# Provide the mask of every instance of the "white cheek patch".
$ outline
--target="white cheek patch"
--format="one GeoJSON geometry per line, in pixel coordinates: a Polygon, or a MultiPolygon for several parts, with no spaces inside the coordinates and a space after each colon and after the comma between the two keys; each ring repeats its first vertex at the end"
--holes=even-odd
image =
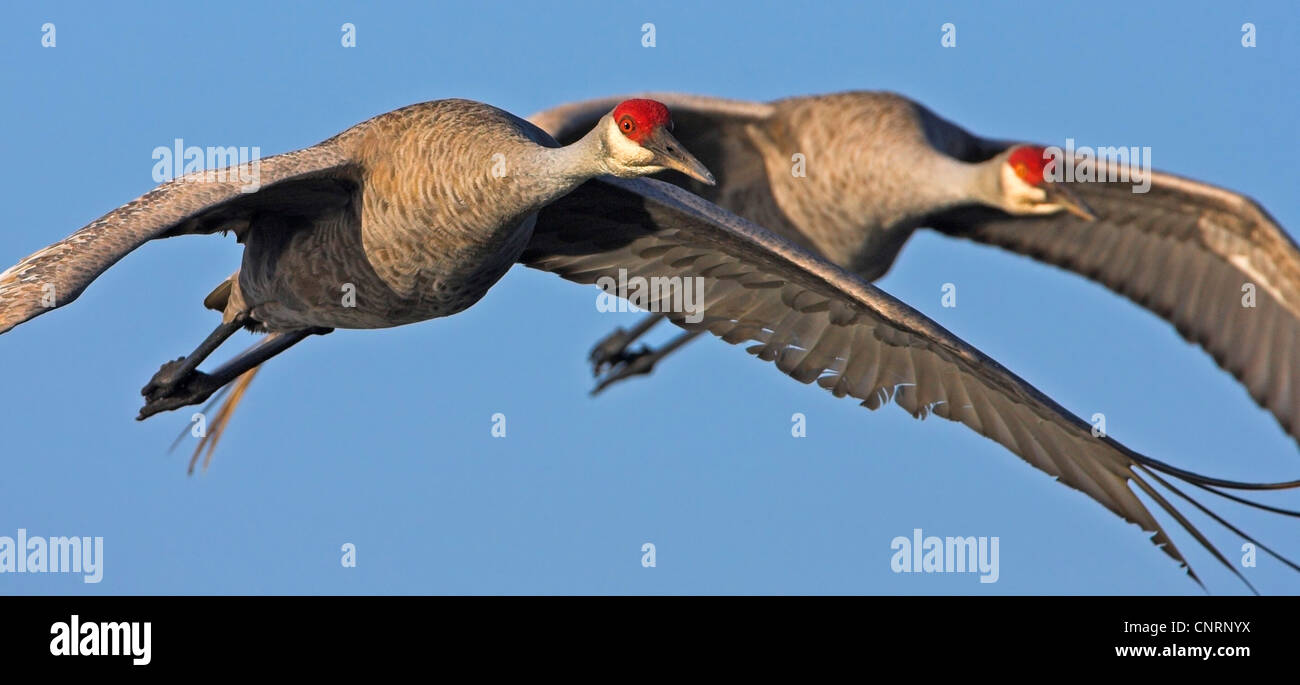
{"type": "Polygon", "coordinates": [[[610,132],[607,136],[608,149],[610,157],[619,165],[626,167],[643,167],[653,160],[654,154],[640,145],[625,136],[611,118],[609,125],[610,132]]]}
{"type": "Polygon", "coordinates": [[[1046,203],[1047,196],[1044,190],[1030,185],[1020,178],[1009,164],[1004,164],[1001,171],[1001,183],[1006,207],[1025,213],[1044,214],[1059,211],[1063,208],[1056,204],[1046,203]]]}

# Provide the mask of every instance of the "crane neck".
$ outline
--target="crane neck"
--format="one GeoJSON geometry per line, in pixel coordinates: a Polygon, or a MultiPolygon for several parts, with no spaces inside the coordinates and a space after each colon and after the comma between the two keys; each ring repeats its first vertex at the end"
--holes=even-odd
{"type": "Polygon", "coordinates": [[[936,208],[974,203],[999,208],[1003,205],[1003,195],[1000,176],[1004,156],[1000,155],[981,162],[966,162],[939,153],[929,158],[930,163],[924,186],[940,196],[930,198],[931,207],[936,208]]]}
{"type": "Polygon", "coordinates": [[[604,122],[603,118],[596,126],[580,139],[567,146],[543,149],[543,155],[551,176],[566,193],[591,178],[609,173],[604,161],[607,153],[604,137],[604,122]]]}
{"type": "Polygon", "coordinates": [[[526,213],[538,210],[572,191],[587,180],[608,173],[604,163],[604,144],[599,127],[568,146],[556,146],[546,138],[529,136],[533,142],[508,159],[506,173],[516,192],[507,196],[512,204],[509,208],[510,212],[526,213]]]}

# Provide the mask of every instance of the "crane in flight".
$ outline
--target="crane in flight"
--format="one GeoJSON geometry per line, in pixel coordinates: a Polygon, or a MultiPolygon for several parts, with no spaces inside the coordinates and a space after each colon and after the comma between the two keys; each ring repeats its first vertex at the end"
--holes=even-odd
{"type": "MultiPolygon", "coordinates": [[[[717,184],[706,186],[671,174],[664,177],[812,251],[872,282],[882,277],[895,262],[908,238],[919,228],[1004,248],[1092,278],[1171,322],[1182,336],[1207,350],[1294,439],[1300,441],[1300,271],[1300,251],[1285,231],[1255,202],[1240,194],[1169,174],[1152,172],[1148,192],[1135,193],[1128,170],[1113,161],[1095,160],[1091,180],[1065,180],[1045,172],[1051,162],[1041,145],[982,139],[902,95],[864,91],[797,97],[764,103],[668,93],[649,95],[673,108],[677,135],[717,176],[717,184]],[[794,155],[804,156],[803,176],[792,173],[794,155]],[[1244,287],[1252,292],[1252,306],[1243,306],[1244,287]]],[[[657,350],[630,346],[661,318],[651,314],[629,332],[619,328],[591,351],[598,392],[621,380],[650,372],[656,363],[699,333],[684,333],[657,350]]],[[[529,118],[563,143],[590,124],[611,100],[597,99],[556,107],[529,118]]]]}
{"type": "Polygon", "coordinates": [[[585,284],[627,275],[702,283],[703,317],[673,310],[666,318],[689,330],[705,330],[731,343],[749,343],[748,350],[793,378],[876,407],[891,400],[917,416],[932,414],[963,423],[1151,534],[1154,543],[1196,578],[1182,553],[1137,493],[1142,493],[1239,578],[1246,579],[1165,494],[1183,499],[1271,554],[1272,550],[1230,524],[1171,482],[1175,480],[1285,516],[1299,513],[1255,503],[1233,492],[1300,487],[1300,482],[1250,483],[1207,477],[1143,455],[1102,434],[1020,378],[920,313],[813,252],[671,184],[637,177],[673,169],[707,185],[714,177],[673,135],[669,109],[652,99],[631,99],[614,104],[578,139],[562,147],[543,130],[500,109],[462,99],[417,104],[377,116],[317,145],[261,160],[259,188],[245,193],[245,174],[201,172],[167,182],[0,273],[0,333],[76,299],[92,281],[128,253],[156,238],[232,232],[245,247],[241,267],[203,301],[222,314],[222,322],[190,355],[164,365],[142,390],[146,401],[139,418],[201,402],[236,383],[221,414],[224,423],[257,366],[306,338],[339,329],[387,328],[455,314],[476,303],[516,261],[585,284]],[[258,343],[206,374],[198,366],[240,327],[267,333],[258,343]]]}

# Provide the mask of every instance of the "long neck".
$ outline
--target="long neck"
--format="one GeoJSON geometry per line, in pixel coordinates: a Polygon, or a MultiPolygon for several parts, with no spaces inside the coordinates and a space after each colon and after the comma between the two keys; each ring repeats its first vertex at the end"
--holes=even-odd
{"type": "Polygon", "coordinates": [[[559,175],[578,179],[582,182],[596,176],[608,173],[603,161],[607,153],[603,138],[604,121],[602,120],[582,138],[569,145],[557,148],[550,148],[551,162],[559,175]]]}
{"type": "Polygon", "coordinates": [[[969,163],[939,153],[929,158],[927,168],[922,170],[924,180],[917,187],[925,189],[931,196],[928,200],[934,209],[967,204],[981,204],[992,207],[1000,207],[1003,202],[1000,175],[1004,157],[999,155],[983,162],[969,163]]]}
{"type": "Polygon", "coordinates": [[[603,161],[606,153],[602,135],[602,126],[598,124],[582,138],[572,144],[561,147],[551,147],[537,146],[529,164],[535,191],[542,195],[538,199],[544,204],[564,195],[591,178],[608,173],[603,161]]]}

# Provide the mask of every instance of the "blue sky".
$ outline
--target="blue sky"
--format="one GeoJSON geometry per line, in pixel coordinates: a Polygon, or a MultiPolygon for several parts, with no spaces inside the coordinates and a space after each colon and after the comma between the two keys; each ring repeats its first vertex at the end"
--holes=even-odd
{"type": "MultiPolygon", "coordinates": [[[[185,476],[186,451],[165,452],[189,411],[135,423],[140,388],[162,362],[188,352],[216,323],[200,299],[239,264],[234,239],[192,237],[151,244],[118,263],[74,304],[0,336],[0,534],[104,536],[105,578],[95,586],[66,575],[0,574],[0,593],[870,593],[874,594],[1201,593],[1139,530],[963,427],[937,419],[919,422],[892,406],[873,413],[796,382],[719,340],[699,341],[646,378],[591,400],[586,350],[612,327],[636,322],[636,315],[596,313],[595,291],[517,267],[469,312],[388,331],[341,332],[300,345],[259,375],[207,473],[185,476]],[[998,536],[1000,580],[982,585],[973,575],[892,573],[890,541],[919,528],[936,536],[998,536]],[[790,437],[794,412],[807,415],[808,437],[790,437]],[[507,438],[491,438],[491,415],[507,416],[507,438]],[[339,563],[344,542],[357,547],[356,568],[339,563]],[[645,542],[656,545],[656,567],[640,565],[645,542]]],[[[1151,146],[1155,167],[1250,193],[1285,226],[1300,227],[1294,171],[1300,19],[1286,3],[1186,3],[1176,14],[1153,3],[801,3],[587,3],[526,7],[521,3],[158,3],[115,6],[88,3],[12,4],[0,13],[0,128],[3,138],[0,269],[152,188],[153,148],[172,144],[259,146],[265,155],[311,145],[365,118],[412,102],[468,96],[523,115],[569,100],[629,91],[672,90],[753,99],[850,89],[888,89],[907,94],[981,135],[1056,143],[1151,146]],[[940,48],[940,25],[956,24],[958,47],[940,48]],[[1258,48],[1240,46],[1244,22],[1256,24],[1258,48]],[[356,25],[357,48],[339,45],[344,22],[356,25]],[[56,25],[56,48],[41,47],[41,25],[56,25]],[[656,24],[656,48],[640,44],[645,21],[656,24]]],[[[928,234],[917,235],[881,287],[925,312],[1083,417],[1103,411],[1111,435],[1153,457],[1220,476],[1259,480],[1297,476],[1297,447],[1231,377],[1156,317],[1091,282],[1022,258],[928,234]],[[959,285],[959,307],[940,307],[941,283],[959,285]]],[[[1262,539],[1297,553],[1295,524],[1225,504],[1219,508],[1262,539]]],[[[1264,556],[1245,574],[1267,593],[1296,593],[1300,578],[1264,556]]],[[[1215,593],[1243,590],[1183,533],[1175,538],[1215,593]]],[[[1211,535],[1236,559],[1241,541],[1210,523],[1211,535]]]]}

